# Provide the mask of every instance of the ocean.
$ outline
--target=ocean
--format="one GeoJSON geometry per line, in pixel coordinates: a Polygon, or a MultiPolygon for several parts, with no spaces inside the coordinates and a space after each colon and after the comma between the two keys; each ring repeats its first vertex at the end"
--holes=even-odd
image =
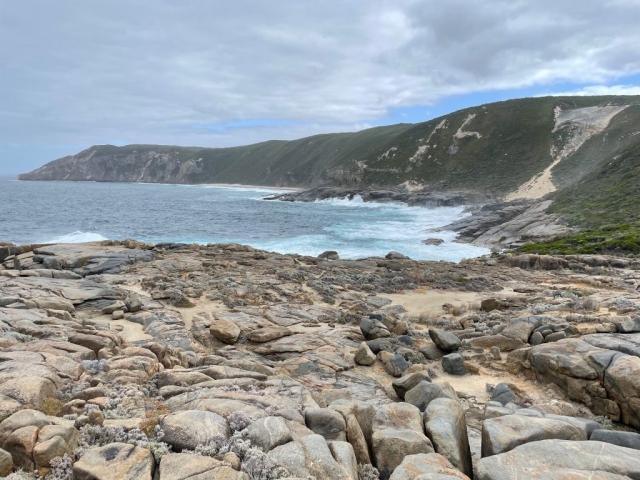
{"type": "Polygon", "coordinates": [[[118,183],[68,182],[25,182],[0,178],[0,242],[27,243],[81,242],[130,238],[146,242],[222,243],[235,242],[274,252],[317,255],[327,250],[336,250],[342,258],[353,259],[385,255],[390,251],[398,251],[414,259],[456,261],[489,253],[487,249],[454,242],[455,232],[428,232],[432,228],[444,226],[464,216],[463,207],[441,207],[432,209],[395,204],[366,203],[359,199],[338,199],[308,203],[296,203],[264,200],[265,196],[282,191],[272,188],[118,183]],[[420,242],[428,238],[441,238],[445,242],[437,246],[425,245],[420,242]]]}

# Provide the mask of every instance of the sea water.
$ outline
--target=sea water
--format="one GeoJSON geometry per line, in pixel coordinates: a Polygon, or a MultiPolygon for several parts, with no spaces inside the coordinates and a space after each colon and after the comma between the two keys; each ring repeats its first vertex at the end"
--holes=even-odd
{"type": "Polygon", "coordinates": [[[390,251],[397,251],[415,259],[456,261],[485,254],[488,250],[467,244],[453,242],[456,233],[447,231],[431,232],[464,216],[463,207],[422,208],[396,204],[365,203],[358,197],[352,200],[337,199],[308,203],[265,200],[266,196],[280,191],[270,188],[119,183],[69,182],[27,182],[0,178],[0,240],[16,243],[82,242],[130,238],[145,242],[224,243],[233,242],[281,253],[296,253],[315,256],[327,250],[336,250],[342,258],[360,258],[385,255],[390,251]],[[439,238],[445,240],[440,246],[426,245],[420,242],[428,238],[439,238]]]}

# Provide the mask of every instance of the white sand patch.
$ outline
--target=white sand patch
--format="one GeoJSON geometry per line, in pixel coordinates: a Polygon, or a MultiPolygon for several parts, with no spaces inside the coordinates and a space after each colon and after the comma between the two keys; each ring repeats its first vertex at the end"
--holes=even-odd
{"type": "Polygon", "coordinates": [[[558,106],[554,110],[555,124],[553,133],[563,130],[568,131],[568,137],[564,146],[560,149],[552,144],[550,150],[550,154],[553,161],[546,169],[522,185],[515,191],[507,195],[505,199],[509,201],[522,198],[537,199],[555,191],[557,187],[553,184],[551,170],[565,158],[574,153],[592,136],[600,133],[606,129],[613,117],[624,110],[628,106],[613,106],[609,105],[583,108],[563,111],[558,106]]]}
{"type": "Polygon", "coordinates": [[[408,315],[419,315],[422,313],[436,312],[444,315],[443,304],[447,303],[456,306],[466,306],[472,302],[477,302],[481,300],[481,294],[474,292],[451,291],[429,290],[424,291],[416,290],[403,294],[379,294],[378,296],[392,300],[392,305],[402,305],[406,310],[408,315]]]}

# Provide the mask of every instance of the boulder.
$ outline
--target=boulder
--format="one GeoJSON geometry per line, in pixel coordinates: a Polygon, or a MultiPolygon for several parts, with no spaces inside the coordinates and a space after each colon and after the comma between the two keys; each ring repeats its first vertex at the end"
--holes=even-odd
{"type": "Polygon", "coordinates": [[[51,425],[51,422],[45,414],[36,410],[24,409],[15,413],[0,423],[0,445],[4,444],[10,434],[20,428],[27,426],[33,426],[39,429],[47,425],[51,425]]]}
{"type": "Polygon", "coordinates": [[[165,433],[162,440],[172,446],[175,450],[180,451],[184,449],[194,450],[197,445],[206,445],[210,439],[216,437],[228,438],[230,434],[229,426],[224,418],[217,414],[206,411],[194,410],[188,410],[170,414],[163,417],[159,423],[165,433]]]}
{"type": "Polygon", "coordinates": [[[358,464],[371,464],[371,461],[367,444],[366,439],[357,418],[354,414],[348,414],[345,419],[346,425],[346,433],[348,442],[352,445],[358,464]]]}
{"type": "Polygon", "coordinates": [[[640,478],[640,458],[638,451],[602,442],[584,441],[543,440],[522,445],[508,452],[484,458],[478,462],[476,480],[510,480],[518,478],[535,480],[568,479],[591,479],[610,480],[630,478],[635,479],[640,478]]]}
{"type": "Polygon", "coordinates": [[[407,392],[412,389],[418,384],[422,381],[432,382],[426,371],[419,371],[409,374],[405,375],[398,379],[392,382],[392,386],[398,397],[404,399],[407,392]]]}
{"type": "Polygon", "coordinates": [[[73,456],[73,450],[69,444],[60,436],[55,436],[51,438],[43,441],[39,439],[33,450],[32,454],[36,469],[51,467],[49,462],[54,458],[60,457],[66,454],[73,456]]]}
{"type": "Polygon", "coordinates": [[[13,461],[12,457],[10,453],[4,450],[0,449],[0,477],[4,477],[9,475],[12,471],[14,467],[13,461]]]}
{"type": "Polygon", "coordinates": [[[327,440],[333,440],[346,441],[346,424],[342,415],[338,412],[334,410],[326,408],[309,408],[305,410],[305,422],[308,428],[315,433],[320,435],[327,440]]]}
{"type": "Polygon", "coordinates": [[[409,455],[404,458],[402,462],[393,472],[389,480],[457,480],[469,480],[469,477],[459,471],[442,455],[435,453],[421,454],[409,455]]]}
{"type": "Polygon", "coordinates": [[[334,251],[326,251],[317,256],[319,259],[332,260],[338,260],[339,256],[338,252],[334,251]]]}
{"type": "Polygon", "coordinates": [[[285,327],[273,326],[275,327],[266,327],[255,330],[251,332],[247,335],[249,341],[256,343],[263,343],[278,339],[293,334],[289,328],[285,327]]]}
{"type": "Polygon", "coordinates": [[[385,365],[385,371],[390,375],[396,377],[401,377],[404,372],[410,366],[403,356],[399,354],[394,354],[385,365]]]}
{"type": "Polygon", "coordinates": [[[510,320],[509,325],[500,333],[505,337],[516,340],[520,340],[523,344],[528,343],[531,333],[542,324],[542,318],[538,316],[531,316],[527,317],[520,317],[510,320]]]}
{"type": "Polygon", "coordinates": [[[620,322],[615,323],[617,331],[620,333],[626,333],[624,334],[633,333],[640,333],[640,316],[636,316],[636,317],[620,322]]]}
{"type": "Polygon", "coordinates": [[[486,299],[481,302],[481,309],[486,312],[489,312],[495,310],[500,310],[502,307],[502,303],[499,299],[491,298],[490,299],[486,299]]]}
{"type": "Polygon", "coordinates": [[[418,408],[420,411],[424,411],[431,402],[432,401],[437,398],[449,398],[457,401],[457,396],[449,383],[432,383],[423,380],[405,394],[404,401],[418,408]]]}
{"type": "Polygon", "coordinates": [[[437,330],[433,329],[429,329],[429,335],[432,340],[439,349],[450,352],[452,351],[456,351],[460,348],[461,342],[459,338],[455,335],[451,333],[437,330]]]}
{"type": "Polygon", "coordinates": [[[354,359],[355,363],[359,365],[368,366],[373,365],[376,361],[376,356],[371,350],[365,341],[361,343],[355,354],[354,359]]]}
{"type": "Polygon", "coordinates": [[[507,383],[500,383],[495,386],[491,393],[491,400],[501,403],[502,405],[506,405],[508,403],[517,403],[518,399],[517,395],[513,392],[507,383]]]}
{"type": "Polygon", "coordinates": [[[211,457],[182,453],[170,453],[163,456],[160,462],[158,480],[186,480],[184,479],[203,480],[209,478],[215,479],[232,480],[249,480],[249,476],[245,473],[236,471],[226,466],[222,462],[211,457]]]}
{"type": "Polygon", "coordinates": [[[219,318],[208,328],[212,336],[224,343],[231,344],[236,343],[242,330],[232,321],[224,318],[219,318]]]}
{"type": "Polygon", "coordinates": [[[464,363],[463,357],[458,353],[450,353],[452,354],[445,355],[442,359],[442,366],[445,372],[454,375],[463,375],[467,373],[467,369],[464,363]]]}
{"type": "Polygon", "coordinates": [[[292,440],[291,432],[284,418],[279,417],[270,416],[258,420],[252,423],[247,429],[247,435],[253,445],[260,447],[263,451],[267,452],[292,440]]]}
{"type": "Polygon", "coordinates": [[[501,334],[489,335],[473,338],[469,341],[469,345],[473,348],[477,348],[488,349],[492,347],[498,347],[503,352],[509,352],[523,347],[527,345],[522,340],[515,338],[511,338],[501,334]]]}
{"type": "Polygon", "coordinates": [[[405,429],[401,430],[392,428],[373,431],[372,442],[371,447],[375,461],[376,466],[380,472],[382,478],[388,478],[391,474],[402,462],[407,455],[412,455],[424,453],[434,453],[433,447],[430,441],[424,434],[411,430],[405,429]]]}
{"type": "Polygon", "coordinates": [[[484,420],[482,430],[482,458],[510,451],[520,445],[541,440],[551,439],[580,441],[587,440],[584,431],[566,422],[550,419],[516,415],[507,415],[484,420]]]}
{"type": "Polygon", "coordinates": [[[37,439],[39,429],[34,426],[25,426],[14,431],[10,434],[2,446],[3,449],[11,454],[14,465],[27,471],[31,471],[34,469],[33,452],[37,439]]]}
{"type": "Polygon", "coordinates": [[[328,444],[331,454],[336,461],[348,474],[353,480],[358,480],[358,464],[354,450],[350,443],[341,441],[329,441],[328,444]]]}
{"type": "Polygon", "coordinates": [[[362,333],[366,340],[374,340],[376,339],[390,337],[390,333],[386,326],[381,322],[375,319],[369,318],[362,318],[360,325],[360,329],[362,333]]]}
{"type": "Polygon", "coordinates": [[[443,456],[456,468],[469,477],[473,477],[473,471],[464,410],[458,401],[447,398],[439,398],[432,401],[427,407],[424,414],[425,430],[433,445],[435,452],[443,456]]]}
{"type": "Polygon", "coordinates": [[[389,260],[402,260],[409,259],[409,257],[403,254],[396,251],[391,251],[385,255],[385,258],[389,260]]]}
{"type": "Polygon", "coordinates": [[[151,480],[155,463],[150,450],[124,443],[113,443],[102,447],[94,448],[87,451],[73,466],[73,480],[151,480]]]}
{"type": "Polygon", "coordinates": [[[301,437],[296,441],[287,443],[271,450],[268,454],[276,464],[285,466],[293,478],[303,478],[314,477],[318,479],[354,480],[349,472],[335,460],[325,439],[320,435],[315,434],[301,437]]]}
{"type": "Polygon", "coordinates": [[[611,431],[610,430],[598,429],[593,432],[590,437],[590,440],[608,443],[631,449],[640,450],[640,434],[633,432],[611,431]]]}

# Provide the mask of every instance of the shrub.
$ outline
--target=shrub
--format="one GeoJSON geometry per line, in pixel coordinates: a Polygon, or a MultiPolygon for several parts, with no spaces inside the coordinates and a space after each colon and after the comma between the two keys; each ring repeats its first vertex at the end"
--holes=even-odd
{"type": "Polygon", "coordinates": [[[230,428],[233,433],[241,431],[247,428],[253,421],[253,419],[244,413],[245,412],[237,411],[230,414],[227,419],[230,428]]]}
{"type": "Polygon", "coordinates": [[[74,460],[67,454],[62,455],[54,458],[49,461],[51,468],[49,474],[44,478],[47,480],[74,480],[73,469],[72,471],[74,460]]]}
{"type": "Polygon", "coordinates": [[[57,416],[62,410],[64,403],[58,399],[53,397],[46,397],[37,408],[37,410],[49,416],[57,416]]]}
{"type": "Polygon", "coordinates": [[[376,468],[369,464],[358,464],[358,480],[379,480],[380,476],[379,472],[376,468]]]}

